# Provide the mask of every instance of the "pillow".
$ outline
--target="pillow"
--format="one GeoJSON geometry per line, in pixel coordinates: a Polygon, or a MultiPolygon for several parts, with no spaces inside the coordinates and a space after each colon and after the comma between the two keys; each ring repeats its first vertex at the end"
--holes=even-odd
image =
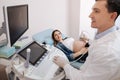
{"type": "MultiPolygon", "coordinates": [[[[47,29],[45,30],[40,32],[32,36],[33,40],[37,41],[39,43],[45,43],[51,45],[53,45],[53,41],[52,36],[53,29],[47,29]]],[[[62,35],[63,39],[66,37],[63,33],[62,35]]]]}
{"type": "Polygon", "coordinates": [[[46,37],[44,41],[45,43],[51,45],[52,46],[53,45],[53,41],[51,37],[49,36],[50,37],[46,37]]]}
{"type": "Polygon", "coordinates": [[[50,45],[53,45],[53,41],[51,36],[53,31],[53,29],[49,29],[42,31],[32,36],[33,40],[34,40],[40,43],[44,43],[44,42],[50,45]]]}

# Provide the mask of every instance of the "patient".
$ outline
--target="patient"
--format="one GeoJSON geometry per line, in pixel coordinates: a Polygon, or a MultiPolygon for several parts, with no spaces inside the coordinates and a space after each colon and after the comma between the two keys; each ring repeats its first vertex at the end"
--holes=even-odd
{"type": "Polygon", "coordinates": [[[80,54],[85,54],[84,58],[83,56],[82,59],[84,61],[85,61],[88,54],[87,52],[87,48],[85,48],[89,46],[86,40],[88,39],[76,40],[72,39],[74,38],[68,37],[63,39],[62,36],[61,32],[58,30],[54,30],[52,33],[52,38],[54,42],[54,46],[58,48],[63,51],[66,55],[68,57],[69,61],[73,61],[80,57],[82,55],[80,54]]]}

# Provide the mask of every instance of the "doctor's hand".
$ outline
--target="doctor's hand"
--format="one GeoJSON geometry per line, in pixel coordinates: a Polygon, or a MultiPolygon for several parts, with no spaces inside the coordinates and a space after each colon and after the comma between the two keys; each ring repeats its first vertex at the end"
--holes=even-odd
{"type": "Polygon", "coordinates": [[[53,62],[59,66],[59,67],[63,68],[65,65],[71,63],[69,61],[64,58],[59,56],[55,56],[53,59],[53,62]]]}

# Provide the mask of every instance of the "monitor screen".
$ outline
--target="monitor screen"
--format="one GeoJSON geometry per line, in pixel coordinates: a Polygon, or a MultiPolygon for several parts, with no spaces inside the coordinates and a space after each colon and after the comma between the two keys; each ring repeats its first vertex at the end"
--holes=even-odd
{"type": "Polygon", "coordinates": [[[17,53],[24,58],[25,60],[27,56],[26,52],[27,54],[27,49],[30,48],[31,49],[29,62],[33,65],[34,65],[38,62],[36,61],[39,61],[41,57],[45,54],[47,50],[42,46],[34,41],[35,42],[30,43],[30,44],[20,51],[17,53]]]}
{"type": "Polygon", "coordinates": [[[23,34],[28,28],[28,5],[26,4],[24,5],[10,6],[4,7],[5,19],[6,27],[7,31],[8,45],[9,46],[13,46],[13,45],[23,34]]]}

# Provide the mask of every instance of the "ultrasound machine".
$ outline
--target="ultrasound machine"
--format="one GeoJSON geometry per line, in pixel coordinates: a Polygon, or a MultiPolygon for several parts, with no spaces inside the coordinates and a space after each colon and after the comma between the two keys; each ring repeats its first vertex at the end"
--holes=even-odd
{"type": "Polygon", "coordinates": [[[19,73],[19,77],[20,75],[25,77],[24,78],[25,80],[29,79],[27,80],[62,80],[60,79],[64,78],[65,74],[64,76],[64,71],[61,71],[59,67],[53,62],[53,57],[55,56],[59,56],[63,57],[67,59],[67,58],[64,53],[55,47],[54,46],[50,46],[52,47],[48,50],[40,44],[34,41],[32,41],[32,42],[24,47],[18,51],[15,53],[17,53],[14,57],[12,62],[13,62],[14,65],[13,66],[14,71],[17,73],[19,73]],[[27,59],[28,55],[27,54],[27,49],[30,49],[31,50],[30,53],[28,66],[26,69],[25,64],[25,63],[27,59]]]}

